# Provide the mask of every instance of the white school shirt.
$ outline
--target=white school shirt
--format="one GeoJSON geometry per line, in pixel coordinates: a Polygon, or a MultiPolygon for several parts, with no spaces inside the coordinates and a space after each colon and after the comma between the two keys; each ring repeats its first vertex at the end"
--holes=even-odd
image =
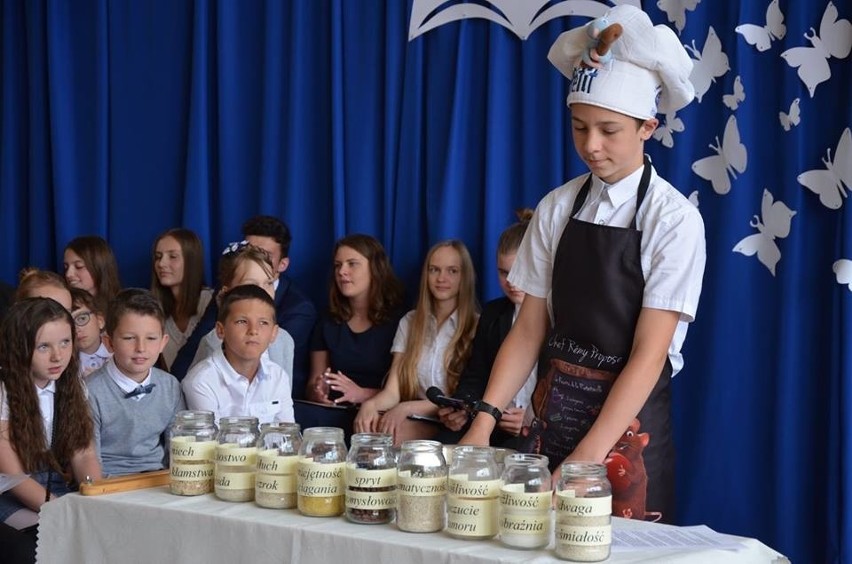
{"type": "Polygon", "coordinates": [[[107,361],[111,358],[111,354],[102,341],[97,350],[92,354],[88,354],[82,351],[79,351],[80,369],[83,376],[88,376],[103,365],[107,361]]]}
{"type": "MultiPolygon", "coordinates": [[[[444,322],[439,329],[437,325],[437,320],[434,315],[429,314],[429,324],[417,366],[417,374],[419,389],[418,398],[426,399],[426,390],[433,385],[447,393],[447,375],[444,363],[445,354],[458,325],[458,310],[456,309],[444,322]]],[[[405,353],[409,334],[415,311],[411,310],[399,322],[392,346],[391,353],[405,353]]]]}
{"type": "MultiPolygon", "coordinates": [[[[114,358],[112,358],[105,364],[107,373],[111,380],[116,383],[123,392],[128,393],[134,391],[140,386],[147,386],[151,381],[152,370],[150,368],[143,382],[137,382],[122,373],[115,363],[114,358]]],[[[136,401],[140,401],[148,394],[140,394],[128,399],[136,401]]]]}
{"type": "MultiPolygon", "coordinates": [[[[652,169],[650,183],[642,207],[636,215],[637,227],[642,233],[640,256],[645,282],[642,307],[679,312],[680,316],[668,353],[673,369],[673,376],[683,367],[683,360],[680,351],[687,332],[688,324],[694,320],[699,300],[706,258],[704,224],[698,209],[652,169]]],[[[588,175],[581,175],[547,194],[538,205],[519,249],[508,279],[511,284],[536,297],[546,298],[552,322],[551,285],[554,259],[565,226],[569,220],[575,199],[588,175]]],[[[628,227],[636,211],[637,191],[643,168],[639,167],[636,171],[615,184],[608,186],[594,176],[587,200],[577,217],[584,221],[618,227],[628,227]]],[[[577,276],[583,276],[582,265],[577,265],[577,276]]]]}
{"type": "MultiPolygon", "coordinates": [[[[40,412],[43,420],[45,436],[48,448],[52,443],[52,430],[54,415],[54,402],[56,386],[55,381],[51,380],[44,388],[40,388],[34,384],[37,394],[40,412]]],[[[0,402],[0,420],[9,421],[9,405],[4,383],[0,382],[0,395],[2,395],[2,402],[0,402]]]]}
{"type": "Polygon", "coordinates": [[[172,316],[168,317],[164,325],[164,331],[170,337],[162,352],[163,358],[169,369],[177,356],[181,348],[186,344],[206,310],[213,296],[213,290],[210,288],[203,288],[200,294],[196,313],[189,319],[186,330],[182,332],[177,326],[172,316]]]}
{"type": "Polygon", "coordinates": [[[218,349],[191,369],[181,383],[188,409],[213,411],[217,422],[221,417],[236,416],[250,416],[257,417],[260,424],[275,422],[295,422],[294,416],[290,378],[280,366],[265,357],[261,357],[258,372],[250,383],[247,378],[236,372],[228,361],[222,350],[218,349]]]}

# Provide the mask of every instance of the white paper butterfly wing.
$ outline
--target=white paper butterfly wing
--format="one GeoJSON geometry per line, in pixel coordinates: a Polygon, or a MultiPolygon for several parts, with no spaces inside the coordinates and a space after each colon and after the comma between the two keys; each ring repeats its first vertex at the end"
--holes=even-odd
{"type": "Polygon", "coordinates": [[[660,141],[665,147],[669,148],[673,148],[673,136],[671,131],[668,127],[660,126],[654,131],[653,136],[656,140],[660,141]]]}
{"type": "Polygon", "coordinates": [[[775,268],[781,257],[780,250],[770,235],[763,233],[758,233],[746,237],[736,244],[732,251],[748,256],[752,256],[756,254],[760,262],[769,269],[773,276],[775,275],[775,268]]]}
{"type": "Polygon", "coordinates": [[[784,24],[784,16],[780,8],[779,0],[772,0],[767,9],[766,15],[767,21],[767,28],[774,39],[783,39],[786,34],[786,27],[784,24]]]}
{"type": "Polygon", "coordinates": [[[741,141],[736,119],[734,116],[730,116],[726,125],[723,138],[722,151],[727,162],[735,169],[741,173],[745,172],[747,165],[747,148],[741,141]]]}
{"type": "Polygon", "coordinates": [[[846,19],[842,19],[838,20],[838,12],[833,3],[829,2],[823,15],[820,26],[820,40],[827,52],[825,58],[830,55],[841,59],[847,57],[852,49],[852,23],[846,19]]]}
{"type": "Polygon", "coordinates": [[[692,164],[692,170],[699,176],[710,181],[715,192],[721,195],[727,194],[730,190],[731,186],[727,171],[724,157],[720,155],[714,155],[700,159],[692,164]]]}
{"type": "Polygon", "coordinates": [[[838,183],[838,179],[829,170],[812,170],[800,174],[797,178],[798,182],[813,192],[819,195],[820,201],[823,205],[831,209],[839,209],[842,204],[841,192],[842,188],[838,183]]]}
{"type": "Polygon", "coordinates": [[[756,47],[761,52],[768,50],[771,45],[771,38],[768,30],[760,26],[752,24],[742,24],[735,27],[735,32],[743,36],[747,43],[756,47]]]}
{"type": "Polygon", "coordinates": [[[849,290],[852,291],[852,260],[844,259],[839,259],[833,264],[832,269],[836,276],[836,279],[839,284],[844,284],[848,285],[849,290]]]}
{"type": "Polygon", "coordinates": [[[790,66],[797,69],[798,75],[807,88],[811,97],[813,97],[817,86],[821,83],[829,79],[831,75],[829,65],[827,59],[822,55],[821,51],[813,47],[796,47],[784,51],[781,55],[790,66]]]}
{"type": "Polygon", "coordinates": [[[846,186],[846,190],[852,190],[852,131],[847,127],[842,134],[834,156],[834,170],[838,177],[846,186]]]}
{"type": "Polygon", "coordinates": [[[779,111],[779,120],[782,127],[785,131],[789,131],[791,128],[791,120],[789,115],[782,111],[779,111]]]}
{"type": "Polygon", "coordinates": [[[791,209],[784,203],[780,201],[773,202],[773,196],[768,190],[764,190],[761,209],[762,218],[764,225],[764,229],[775,238],[786,238],[790,233],[792,218],[797,212],[791,209]]]}
{"type": "Polygon", "coordinates": [[[690,203],[692,203],[697,209],[699,206],[699,192],[696,190],[689,195],[688,199],[690,203]]]}

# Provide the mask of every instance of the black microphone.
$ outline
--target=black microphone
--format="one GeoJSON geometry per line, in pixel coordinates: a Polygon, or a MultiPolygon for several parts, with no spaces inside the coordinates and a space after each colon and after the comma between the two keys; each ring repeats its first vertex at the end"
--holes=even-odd
{"type": "Polygon", "coordinates": [[[443,407],[450,407],[456,409],[468,410],[472,408],[472,404],[469,402],[464,400],[446,396],[440,388],[431,385],[426,391],[427,399],[436,405],[443,407]]]}

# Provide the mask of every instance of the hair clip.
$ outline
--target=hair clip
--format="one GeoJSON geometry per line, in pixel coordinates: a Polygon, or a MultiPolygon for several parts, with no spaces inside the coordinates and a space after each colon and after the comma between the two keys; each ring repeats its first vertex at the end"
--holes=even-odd
{"type": "Polygon", "coordinates": [[[239,252],[246,247],[249,246],[249,242],[245,240],[229,243],[222,252],[222,255],[228,255],[239,252]]]}

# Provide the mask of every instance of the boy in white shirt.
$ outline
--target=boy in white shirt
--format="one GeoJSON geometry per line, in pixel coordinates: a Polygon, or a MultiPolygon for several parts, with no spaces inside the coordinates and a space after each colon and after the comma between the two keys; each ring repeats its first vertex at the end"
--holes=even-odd
{"type": "Polygon", "coordinates": [[[278,332],[274,302],[267,292],[255,285],[241,285],[230,289],[223,297],[216,324],[217,335],[223,340],[222,348],[193,367],[181,384],[189,409],[213,411],[217,419],[229,416],[256,416],[260,423],[281,422],[293,422],[294,418],[290,379],[282,367],[262,356],[278,332]]]}
{"type": "Polygon", "coordinates": [[[73,303],[72,314],[77,340],[77,346],[80,362],[80,374],[86,378],[108,361],[112,355],[103,340],[102,335],[105,325],[105,317],[101,305],[96,298],[86,291],[78,288],[70,288],[73,303]]]}

